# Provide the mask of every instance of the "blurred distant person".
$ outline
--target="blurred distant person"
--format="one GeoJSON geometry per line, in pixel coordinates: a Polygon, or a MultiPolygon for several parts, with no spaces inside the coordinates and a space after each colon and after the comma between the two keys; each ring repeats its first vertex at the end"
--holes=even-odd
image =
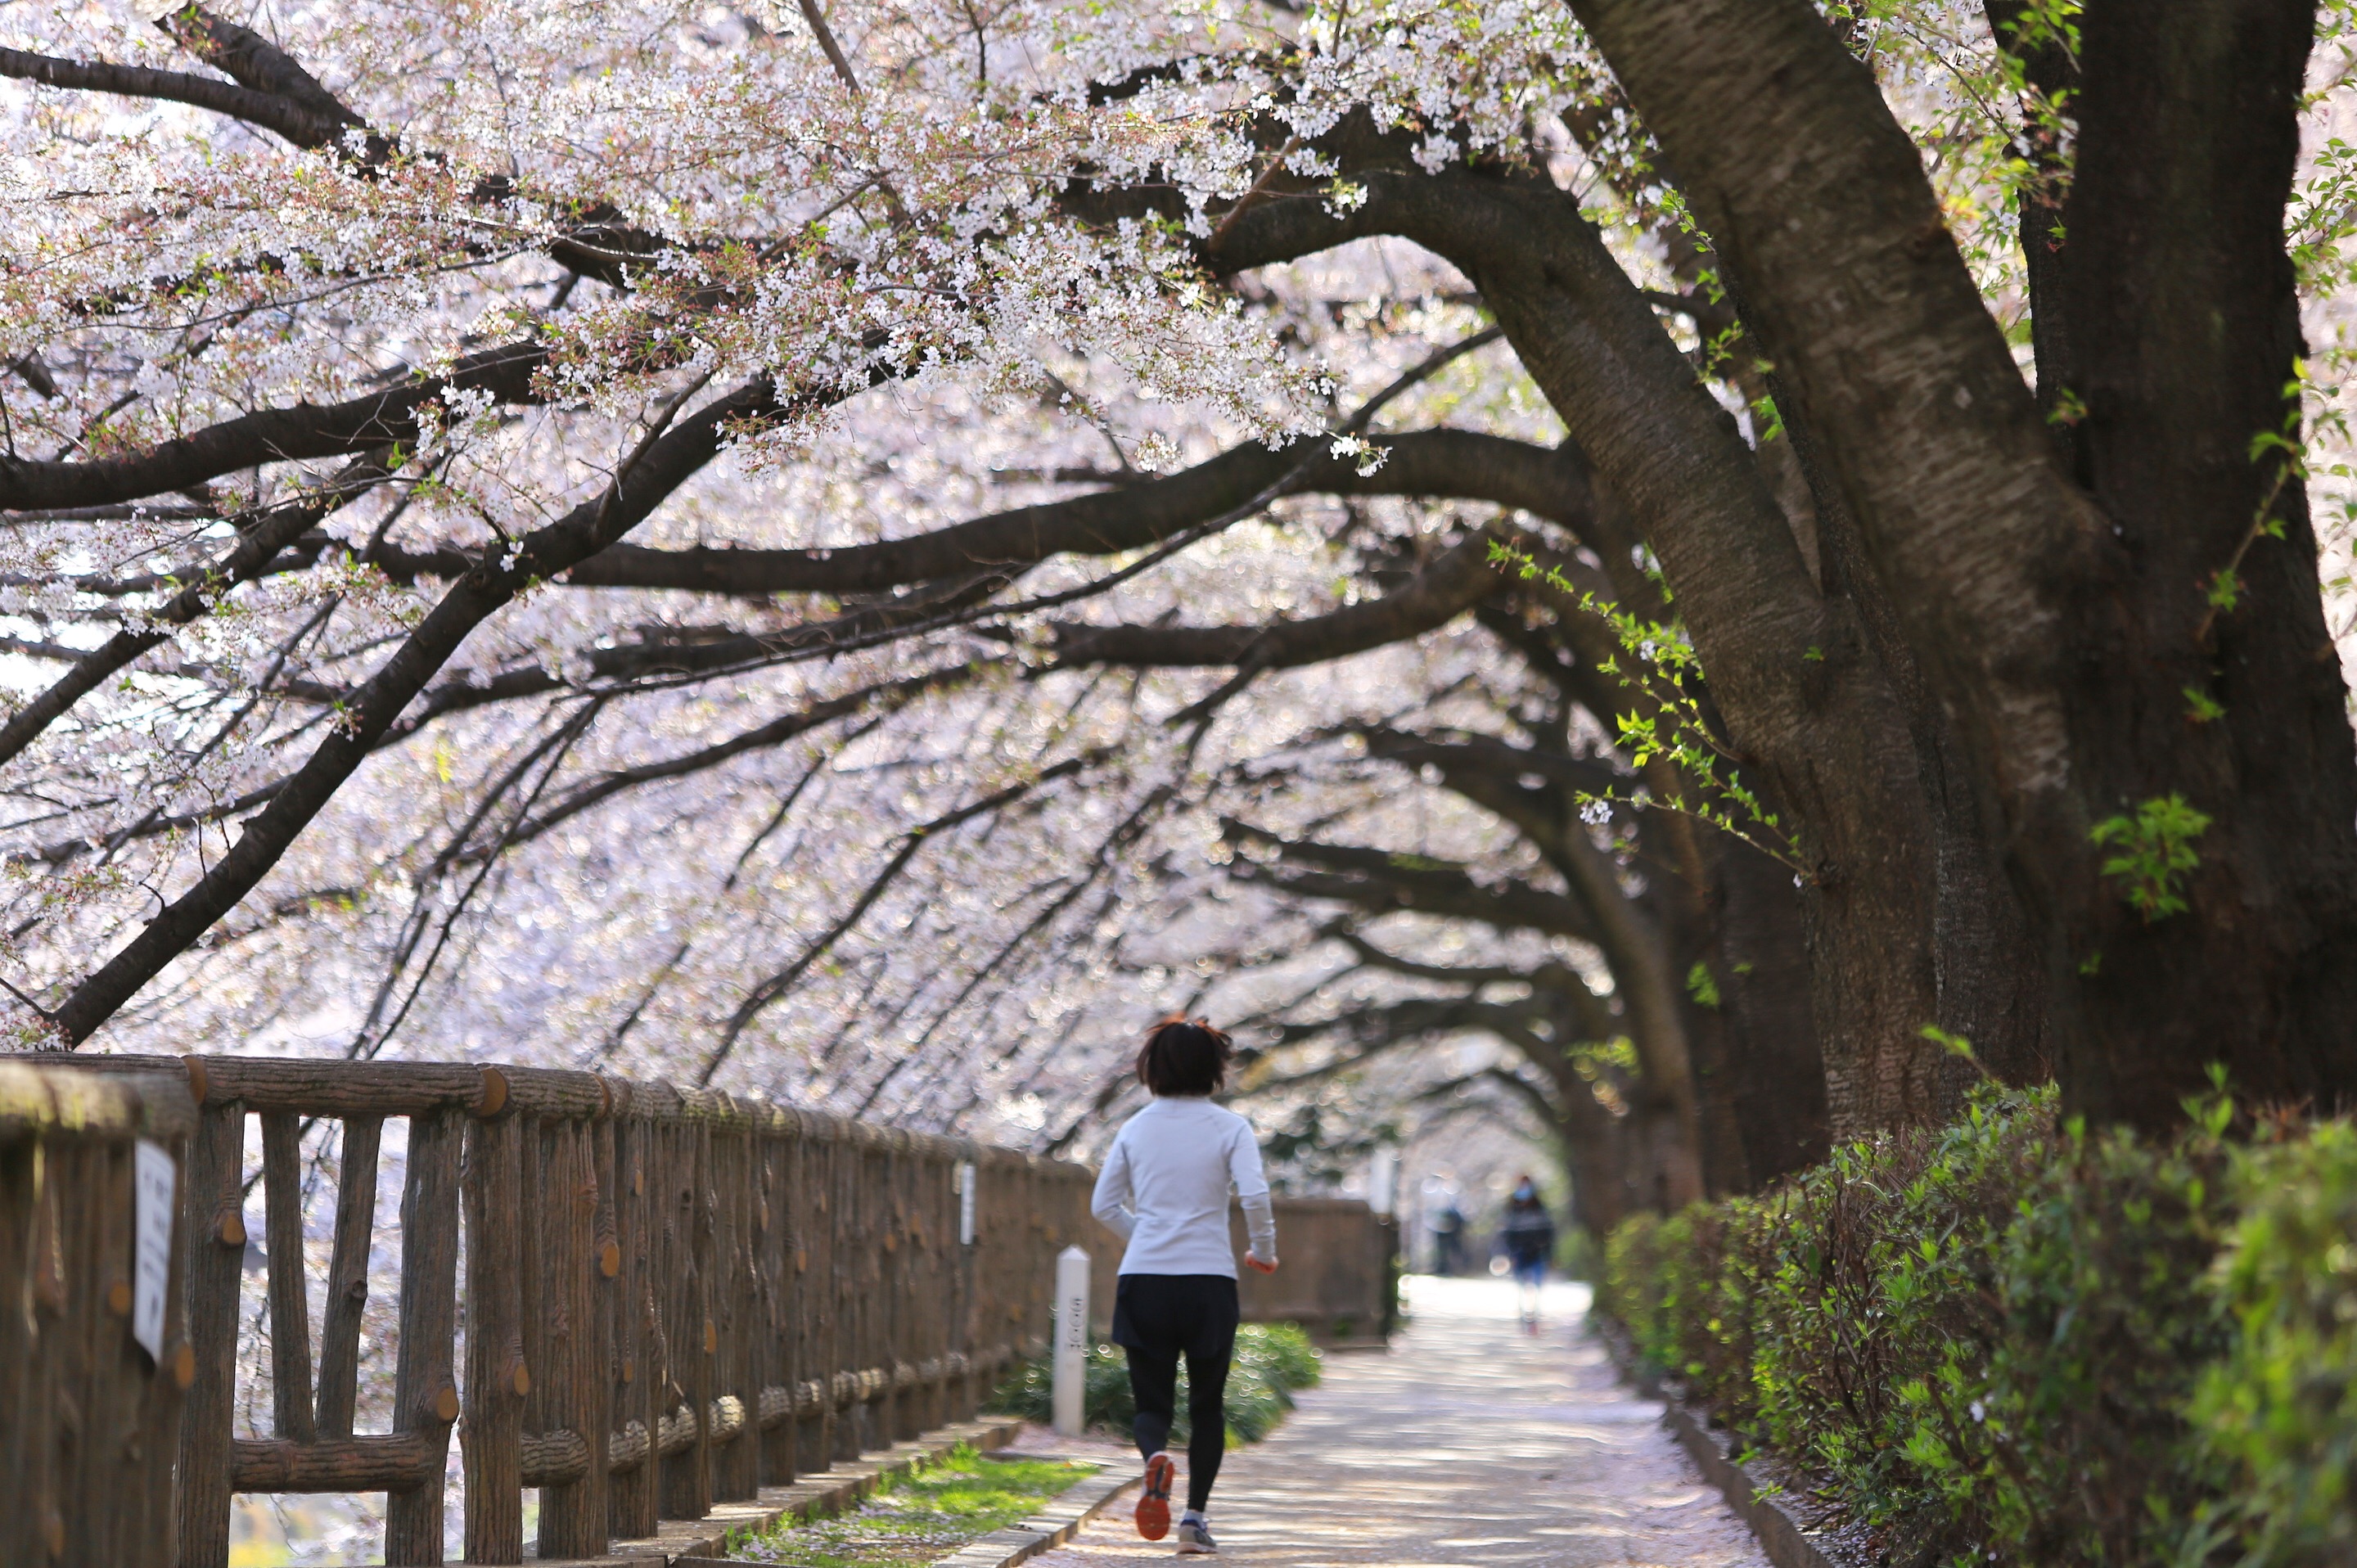
{"type": "Polygon", "coordinates": [[[1134,1515],[1140,1535],[1152,1541],[1168,1534],[1174,1462],[1166,1446],[1174,1415],[1177,1367],[1183,1354],[1189,1375],[1190,1423],[1187,1505],[1178,1527],[1178,1554],[1216,1553],[1205,1514],[1226,1443],[1223,1394],[1240,1316],[1228,1208],[1232,1187],[1244,1211],[1248,1241],[1244,1263],[1265,1274],[1277,1269],[1273,1208],[1254,1132],[1243,1117],[1210,1102],[1222,1085],[1231,1052],[1230,1037],[1203,1021],[1172,1017],[1155,1026],[1137,1058],[1135,1070],[1154,1099],[1122,1126],[1103,1161],[1092,1202],[1093,1215],[1126,1240],[1114,1305],[1112,1339],[1125,1347],[1136,1412],[1133,1434],[1146,1462],[1145,1485],[1134,1515]]]}
{"type": "Polygon", "coordinates": [[[1555,1240],[1555,1226],[1530,1175],[1519,1176],[1508,1202],[1499,1239],[1520,1293],[1522,1320],[1525,1332],[1536,1334],[1541,1290],[1555,1240]]]}
{"type": "Polygon", "coordinates": [[[1467,1226],[1467,1219],[1452,1197],[1447,1202],[1432,1222],[1435,1249],[1435,1273],[1443,1276],[1453,1276],[1462,1266],[1463,1236],[1467,1226]]]}

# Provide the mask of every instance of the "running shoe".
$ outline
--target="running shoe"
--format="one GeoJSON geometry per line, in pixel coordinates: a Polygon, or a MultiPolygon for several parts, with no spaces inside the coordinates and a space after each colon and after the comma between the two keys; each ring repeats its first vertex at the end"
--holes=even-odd
{"type": "Polygon", "coordinates": [[[1204,1521],[1182,1520],[1178,1527],[1178,1555],[1218,1554],[1218,1548],[1204,1521]]]}
{"type": "Polygon", "coordinates": [[[1135,1511],[1135,1520],[1141,1538],[1157,1541],[1168,1533],[1170,1522],[1169,1500],[1176,1466],[1168,1452],[1159,1452],[1147,1460],[1141,1496],[1135,1511]]]}

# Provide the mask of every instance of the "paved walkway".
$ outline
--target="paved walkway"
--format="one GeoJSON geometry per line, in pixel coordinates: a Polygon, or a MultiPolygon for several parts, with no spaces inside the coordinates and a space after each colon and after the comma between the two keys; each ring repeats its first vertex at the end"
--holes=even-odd
{"type": "MultiPolygon", "coordinates": [[[[1659,1424],[1661,1407],[1620,1387],[1601,1350],[1577,1332],[1585,1289],[1552,1287],[1543,1333],[1526,1337],[1513,1316],[1512,1290],[1501,1281],[1412,1280],[1411,1323],[1390,1353],[1329,1356],[1325,1380],[1266,1442],[1228,1454],[1210,1513],[1225,1563],[1256,1568],[1558,1568],[1631,1563],[1654,1568],[1768,1568],[1757,1544],[1659,1424]]],[[[1171,1542],[1146,1543],[1135,1536],[1125,1498],[1068,1546],[1033,1560],[1034,1568],[1122,1568],[1170,1562],[1171,1542]]]]}

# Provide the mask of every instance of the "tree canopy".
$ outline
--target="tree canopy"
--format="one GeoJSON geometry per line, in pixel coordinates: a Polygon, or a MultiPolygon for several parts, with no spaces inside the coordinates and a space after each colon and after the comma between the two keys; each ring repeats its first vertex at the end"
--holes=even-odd
{"type": "Polygon", "coordinates": [[[2357,749],[2352,746],[2343,324],[2351,215],[2344,13],[2298,5],[1577,0],[1571,5],[482,4],[452,7],[60,8],[6,16],[0,489],[4,979],[19,1044],[531,1055],[673,1074],[1062,1148],[1122,1092],[1130,1030],[1179,1007],[1243,1021],[1260,1092],[1312,1099],[1395,1047],[1480,1035],[1504,1047],[1405,1090],[1498,1099],[1565,1139],[1587,1218],[1759,1184],[1850,1132],[1943,1115],[1975,1075],[2059,1079],[2074,1109],[2155,1125],[2220,1062],[2255,1096],[2329,1104],[2357,1090],[2357,749]]]}

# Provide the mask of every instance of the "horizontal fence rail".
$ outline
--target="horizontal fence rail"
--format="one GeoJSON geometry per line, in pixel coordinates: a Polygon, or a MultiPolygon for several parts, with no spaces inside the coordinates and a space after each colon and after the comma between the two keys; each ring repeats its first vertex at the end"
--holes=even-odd
{"type": "MultiPolygon", "coordinates": [[[[539,1488],[538,1556],[592,1558],[626,1541],[974,1414],[1000,1375],[1046,1343],[1056,1252],[1077,1241],[1096,1257],[1107,1307],[1119,1250],[1087,1214],[1092,1172],[1068,1162],[694,1090],[583,1072],[482,1065],[96,1057],[34,1068],[0,1062],[0,1285],[36,1308],[0,1324],[0,1477],[36,1479],[37,1506],[0,1510],[0,1562],[224,1565],[235,1493],[384,1492],[388,1564],[442,1563],[450,1443],[459,1441],[466,1561],[522,1563],[525,1488],[539,1488]],[[143,1138],[177,1169],[168,1318],[153,1358],[101,1311],[132,1257],[128,1187],[143,1138]],[[238,1364],[250,1132],[259,1135],[271,1435],[238,1437],[238,1364]],[[386,1219],[398,1224],[400,1263],[389,1430],[355,1431],[371,1250],[386,1219]],[[323,1309],[314,1326],[305,1240],[305,1155],[337,1135],[323,1309]],[[393,1120],[405,1149],[397,1218],[377,1213],[380,1155],[393,1120]]],[[[1247,1319],[1295,1318],[1325,1335],[1379,1332],[1388,1318],[1390,1233],[1361,1203],[1280,1199],[1285,1272],[1244,1282],[1247,1319]]]]}

